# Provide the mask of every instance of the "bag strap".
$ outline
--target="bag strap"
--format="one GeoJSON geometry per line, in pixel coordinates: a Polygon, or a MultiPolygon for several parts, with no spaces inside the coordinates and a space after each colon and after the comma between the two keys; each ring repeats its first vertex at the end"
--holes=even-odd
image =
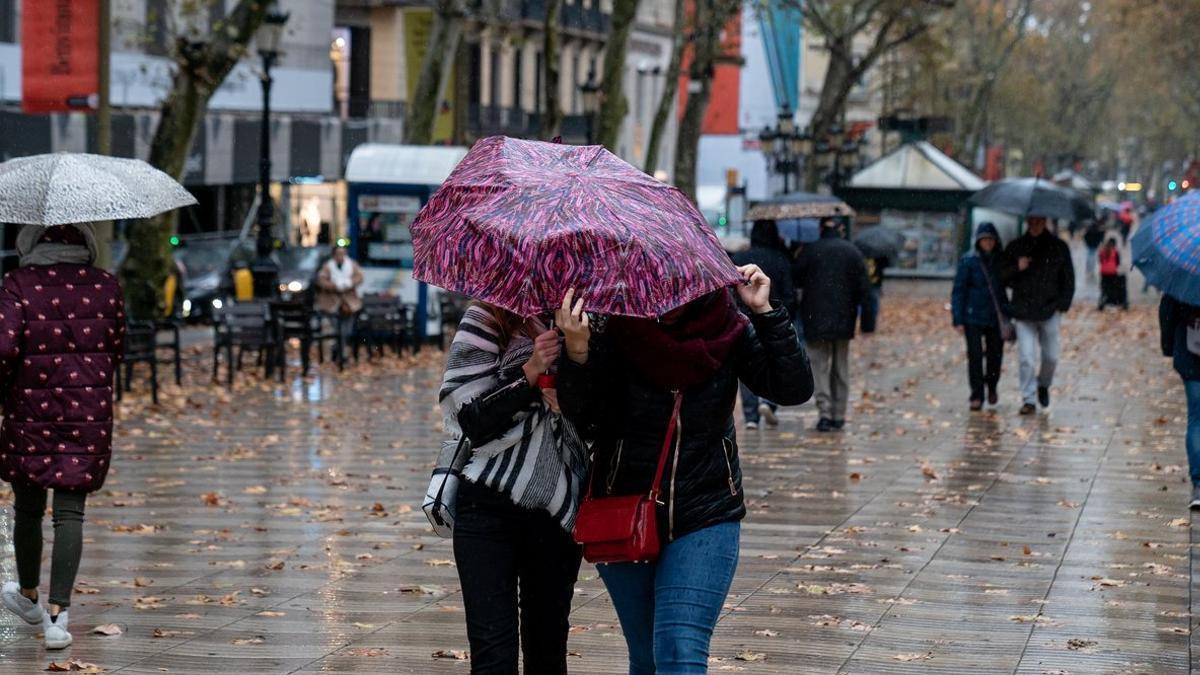
{"type": "Polygon", "coordinates": [[[459,440],[454,454],[451,459],[450,464],[443,475],[443,481],[439,487],[438,492],[434,501],[441,504],[443,495],[449,476],[460,473],[454,467],[461,452],[468,444],[468,438],[464,433],[459,440]]]}
{"type": "Polygon", "coordinates": [[[675,389],[673,409],[668,425],[654,479],[649,494],[650,501],[655,502],[659,494],[662,481],[673,438],[676,434],[678,419],[680,414],[682,401],[682,392],[675,389]]]}
{"type": "Polygon", "coordinates": [[[1002,325],[1005,317],[1003,313],[991,279],[991,274],[988,269],[986,263],[979,257],[981,267],[989,292],[994,307],[997,315],[997,322],[1002,325]]]}

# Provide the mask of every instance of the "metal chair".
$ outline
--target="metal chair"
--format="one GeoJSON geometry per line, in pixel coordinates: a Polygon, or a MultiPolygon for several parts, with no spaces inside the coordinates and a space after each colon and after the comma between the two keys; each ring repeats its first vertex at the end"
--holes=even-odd
{"type": "Polygon", "coordinates": [[[182,362],[180,326],[178,321],[161,321],[156,324],[156,350],[170,350],[172,354],[172,360],[174,368],[174,378],[177,386],[182,386],[182,362]],[[164,339],[159,339],[163,332],[167,333],[164,339]]]}
{"type": "Polygon", "coordinates": [[[123,393],[131,391],[135,365],[139,363],[149,363],[152,400],[154,404],[158,405],[157,358],[157,330],[154,322],[141,322],[131,321],[127,324],[124,342],[123,363],[114,369],[115,385],[118,400],[123,399],[123,393]]]}
{"type": "Polygon", "coordinates": [[[228,371],[227,386],[233,388],[234,370],[240,370],[243,355],[246,350],[254,350],[257,354],[259,363],[263,363],[266,377],[270,377],[276,364],[278,344],[272,323],[269,304],[260,300],[228,304],[220,311],[214,324],[213,363],[213,380],[218,380],[220,353],[225,351],[228,371]]]}
{"type": "Polygon", "coordinates": [[[337,336],[332,336],[322,333],[322,319],[314,310],[310,304],[301,300],[294,301],[274,301],[269,304],[276,333],[276,339],[278,346],[278,364],[280,381],[286,380],[287,343],[294,338],[299,340],[303,375],[308,375],[311,365],[311,348],[314,343],[318,344],[319,360],[323,362],[320,346],[324,341],[337,336]]]}
{"type": "Polygon", "coordinates": [[[376,294],[363,296],[363,307],[357,317],[354,332],[354,359],[358,361],[358,352],[360,345],[366,345],[368,360],[376,353],[382,358],[387,346],[391,346],[398,355],[402,353],[404,346],[410,340],[409,315],[407,307],[394,297],[376,294]]]}

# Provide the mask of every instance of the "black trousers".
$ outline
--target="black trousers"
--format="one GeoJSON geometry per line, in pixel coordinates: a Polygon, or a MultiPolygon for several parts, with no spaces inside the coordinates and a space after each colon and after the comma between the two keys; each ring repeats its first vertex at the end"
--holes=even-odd
{"type": "Polygon", "coordinates": [[[548,513],[520,508],[492,489],[463,480],[458,492],[453,544],[462,591],[471,655],[471,675],[517,675],[519,646],[524,655],[524,675],[565,675],[570,610],[581,561],[581,549],[548,513]]]}
{"type": "Polygon", "coordinates": [[[1129,305],[1126,276],[1122,275],[1103,275],[1100,279],[1100,295],[1098,309],[1102,310],[1109,305],[1119,306],[1127,309],[1129,305]]]}
{"type": "Polygon", "coordinates": [[[984,385],[994,389],[999,381],[1002,364],[1004,346],[999,325],[986,326],[965,325],[965,333],[968,361],[968,374],[972,400],[984,400],[984,385]]]}
{"type": "MultiPolygon", "coordinates": [[[[73,588],[82,556],[83,530],[86,493],[54,490],[52,517],[54,532],[54,541],[51,559],[50,589],[49,602],[64,609],[70,607],[73,588]]],[[[48,490],[39,487],[15,481],[12,485],[14,496],[14,513],[13,538],[19,583],[22,589],[36,589],[40,586],[43,545],[42,523],[48,500],[48,490]]]]}

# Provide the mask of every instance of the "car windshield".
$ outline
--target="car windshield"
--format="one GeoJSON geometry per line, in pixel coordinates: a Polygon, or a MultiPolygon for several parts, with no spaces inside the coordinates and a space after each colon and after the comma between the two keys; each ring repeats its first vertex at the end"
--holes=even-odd
{"type": "Polygon", "coordinates": [[[184,267],[188,275],[194,278],[213,273],[218,273],[225,267],[229,260],[230,253],[235,242],[231,241],[210,241],[206,242],[193,242],[176,250],[176,256],[184,267]]]}
{"type": "Polygon", "coordinates": [[[310,273],[315,272],[321,262],[322,250],[319,246],[306,248],[294,247],[293,248],[281,249],[276,252],[281,269],[291,272],[310,273]]]}

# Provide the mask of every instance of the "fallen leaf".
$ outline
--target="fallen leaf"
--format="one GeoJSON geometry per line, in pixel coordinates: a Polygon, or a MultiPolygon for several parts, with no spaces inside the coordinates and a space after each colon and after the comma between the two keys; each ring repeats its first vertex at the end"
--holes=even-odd
{"type": "Polygon", "coordinates": [[[430,566],[439,567],[445,566],[452,567],[456,566],[454,561],[445,559],[433,559],[426,561],[426,564],[430,566]]]}
{"type": "Polygon", "coordinates": [[[735,657],[737,660],[749,662],[759,662],[767,660],[767,655],[763,653],[752,652],[748,651],[739,652],[735,657]]]}
{"type": "Polygon", "coordinates": [[[150,578],[144,577],[139,576],[134,578],[133,582],[135,587],[141,588],[151,586],[154,582],[150,578]]]}
{"type": "Polygon", "coordinates": [[[231,644],[241,646],[248,645],[254,645],[263,644],[266,639],[262,636],[254,636],[252,637],[234,639],[231,644]]]}
{"type": "Polygon", "coordinates": [[[1099,643],[1093,640],[1075,639],[1069,639],[1067,645],[1068,649],[1074,651],[1080,650],[1095,646],[1099,643]]]}
{"type": "Polygon", "coordinates": [[[437,659],[445,659],[465,661],[469,659],[469,652],[462,650],[438,650],[432,653],[431,657],[437,659]]]}
{"type": "Polygon", "coordinates": [[[1177,518],[1169,521],[1169,526],[1174,527],[1187,527],[1189,523],[1188,519],[1184,518],[1177,518]]]}
{"type": "Polygon", "coordinates": [[[892,658],[899,661],[908,662],[922,660],[929,660],[933,658],[932,652],[927,652],[923,653],[902,653],[894,655],[892,658]]]}
{"type": "Polygon", "coordinates": [[[354,657],[376,657],[385,656],[389,653],[384,648],[354,648],[352,649],[346,650],[345,654],[354,657]]]}
{"type": "Polygon", "coordinates": [[[104,669],[97,665],[92,663],[84,662],[73,658],[68,660],[64,665],[56,662],[51,662],[45,670],[49,672],[74,672],[96,674],[104,672],[104,669]]]}
{"type": "Polygon", "coordinates": [[[163,598],[152,596],[144,596],[135,599],[134,604],[134,609],[159,609],[163,602],[163,598]]]}
{"type": "Polygon", "coordinates": [[[170,638],[182,635],[188,635],[193,634],[189,631],[183,631],[155,628],[152,634],[152,638],[162,639],[163,638],[170,638]]]}
{"type": "Polygon", "coordinates": [[[95,634],[107,636],[116,636],[120,635],[124,632],[119,625],[109,623],[111,624],[103,624],[95,627],[92,632],[95,634]]]}
{"type": "Polygon", "coordinates": [[[275,611],[267,610],[262,611],[258,612],[257,616],[259,616],[271,618],[285,616],[286,612],[275,611]]]}
{"type": "Polygon", "coordinates": [[[778,632],[770,629],[763,629],[755,631],[755,635],[766,637],[776,637],[780,634],[778,632]]]}

